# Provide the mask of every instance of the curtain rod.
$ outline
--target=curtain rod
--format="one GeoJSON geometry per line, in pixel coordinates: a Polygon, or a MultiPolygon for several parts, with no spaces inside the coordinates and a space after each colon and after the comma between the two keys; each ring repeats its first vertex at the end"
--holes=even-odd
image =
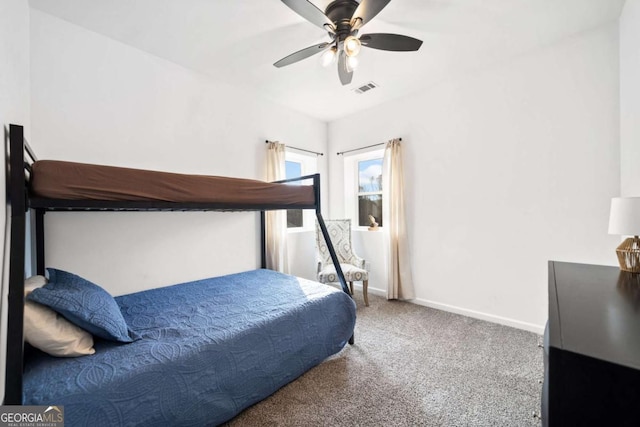
{"type": "MultiPolygon", "coordinates": [[[[323,156],[323,153],[295,147],[291,146],[285,144],[285,147],[288,148],[292,149],[309,153],[314,154],[318,156],[323,156]]],[[[269,143],[273,141],[266,140],[265,143],[269,143]]]]}
{"type": "MultiPolygon", "coordinates": [[[[337,152],[337,155],[341,155],[352,152],[374,147],[387,144],[385,143],[387,142],[382,142],[384,143],[380,143],[367,146],[353,149],[344,151],[342,152],[337,152]]],[[[399,141],[402,141],[402,138],[398,138],[399,141]]]]}

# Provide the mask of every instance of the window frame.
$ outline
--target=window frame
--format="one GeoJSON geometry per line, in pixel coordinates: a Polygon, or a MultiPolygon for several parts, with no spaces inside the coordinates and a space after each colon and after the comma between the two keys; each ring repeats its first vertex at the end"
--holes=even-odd
{"type": "Polygon", "coordinates": [[[359,163],[363,161],[380,159],[384,159],[384,147],[378,149],[366,151],[366,152],[348,155],[344,155],[344,182],[345,186],[344,190],[345,196],[344,202],[345,210],[345,214],[347,218],[351,219],[352,225],[352,229],[357,230],[367,230],[369,226],[359,226],[359,197],[366,195],[381,195],[383,205],[386,194],[383,187],[381,192],[359,192],[359,163]]]}
{"type": "MultiPolygon", "coordinates": [[[[317,155],[313,154],[308,154],[297,152],[290,150],[285,147],[285,162],[293,162],[301,164],[301,176],[311,175],[317,173],[318,169],[318,164],[317,155]]],[[[315,211],[307,209],[302,210],[302,227],[287,227],[287,233],[293,233],[314,231],[315,223],[315,211]]],[[[305,180],[299,183],[304,184],[305,180]]],[[[294,186],[299,184],[290,184],[294,186]]]]}

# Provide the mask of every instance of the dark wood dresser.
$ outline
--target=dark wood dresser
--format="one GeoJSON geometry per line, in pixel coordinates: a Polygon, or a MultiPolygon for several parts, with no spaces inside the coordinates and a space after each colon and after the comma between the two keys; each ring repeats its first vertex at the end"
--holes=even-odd
{"type": "Polygon", "coordinates": [[[640,275],[623,272],[617,267],[578,264],[550,261],[549,266],[549,318],[545,334],[544,352],[545,372],[542,401],[542,412],[543,426],[640,426],[640,275]]]}

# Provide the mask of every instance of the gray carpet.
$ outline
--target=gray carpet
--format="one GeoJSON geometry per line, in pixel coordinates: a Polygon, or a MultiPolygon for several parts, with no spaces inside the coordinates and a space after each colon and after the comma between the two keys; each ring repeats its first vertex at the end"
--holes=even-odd
{"type": "Polygon", "coordinates": [[[370,295],[371,307],[365,307],[360,292],[355,298],[358,305],[355,345],[349,346],[263,401],[249,408],[229,422],[227,426],[464,426],[539,426],[540,399],[541,381],[543,373],[541,337],[536,334],[407,303],[390,301],[370,295]]]}

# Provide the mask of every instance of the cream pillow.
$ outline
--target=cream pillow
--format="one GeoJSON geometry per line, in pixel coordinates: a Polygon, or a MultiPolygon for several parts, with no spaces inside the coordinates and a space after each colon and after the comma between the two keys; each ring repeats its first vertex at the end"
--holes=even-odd
{"type": "MultiPolygon", "coordinates": [[[[24,308],[24,332],[25,340],[33,346],[53,356],[66,357],[73,357],[94,354],[93,341],[92,335],[68,321],[50,308],[32,301],[26,300],[24,308]]],[[[47,283],[47,279],[42,276],[33,276],[25,281],[25,296],[34,289],[47,283]]]]}
{"type": "Polygon", "coordinates": [[[25,297],[32,291],[37,288],[39,288],[49,283],[46,277],[39,275],[35,275],[37,276],[32,276],[26,279],[24,285],[24,291],[25,297]]]}

